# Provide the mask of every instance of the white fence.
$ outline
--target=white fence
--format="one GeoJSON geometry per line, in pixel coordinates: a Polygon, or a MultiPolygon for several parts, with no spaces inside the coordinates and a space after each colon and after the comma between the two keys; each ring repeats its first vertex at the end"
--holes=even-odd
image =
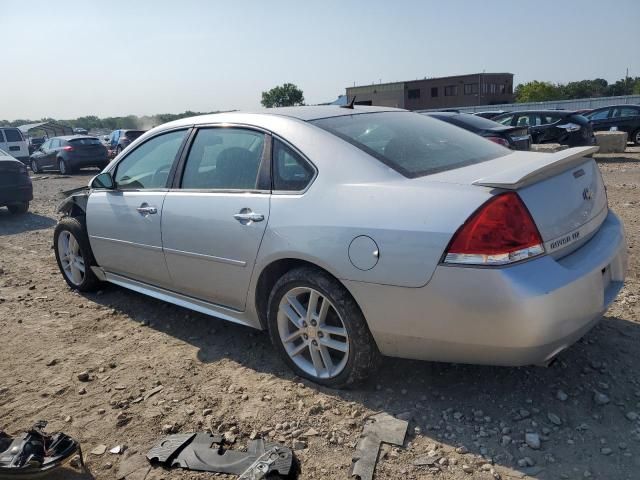
{"type": "MultiPolygon", "coordinates": [[[[494,105],[487,105],[460,107],[451,107],[451,109],[469,113],[485,111],[496,111],[500,110],[507,111],[532,110],[553,109],[579,110],[584,109],[593,109],[612,105],[627,104],[640,104],[640,95],[629,95],[627,96],[599,97],[569,100],[564,100],[541,102],[518,103],[494,105]]],[[[429,109],[424,111],[428,111],[441,110],[443,109],[429,109]]]]}

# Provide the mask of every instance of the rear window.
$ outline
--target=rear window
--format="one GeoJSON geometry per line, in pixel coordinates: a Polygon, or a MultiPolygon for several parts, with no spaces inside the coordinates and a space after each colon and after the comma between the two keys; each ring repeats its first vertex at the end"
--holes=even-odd
{"type": "Polygon", "coordinates": [[[373,113],[349,115],[316,120],[311,123],[343,139],[364,151],[408,178],[413,178],[461,167],[482,162],[508,154],[509,150],[472,133],[436,119],[412,112],[381,112],[373,113]]]}
{"type": "Polygon", "coordinates": [[[73,139],[69,140],[69,143],[75,145],[102,145],[100,141],[96,138],[81,138],[77,139],[73,139]]]}
{"type": "Polygon", "coordinates": [[[141,136],[144,132],[145,131],[128,131],[126,132],[125,133],[125,137],[130,140],[132,141],[136,139],[141,136]]]}
{"type": "Polygon", "coordinates": [[[4,129],[4,132],[6,139],[7,142],[18,142],[23,141],[23,138],[20,131],[17,129],[4,129]]]}

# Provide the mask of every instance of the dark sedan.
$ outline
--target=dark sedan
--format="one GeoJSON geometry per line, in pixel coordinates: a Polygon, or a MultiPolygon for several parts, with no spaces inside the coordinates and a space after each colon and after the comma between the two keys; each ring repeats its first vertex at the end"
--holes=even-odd
{"type": "Polygon", "coordinates": [[[465,129],[503,146],[516,150],[529,150],[531,141],[531,138],[527,127],[512,127],[503,125],[476,115],[464,113],[438,112],[429,112],[424,114],[432,117],[465,129]]]}
{"type": "Polygon", "coordinates": [[[21,162],[0,149],[0,207],[7,206],[10,212],[14,214],[26,213],[29,207],[29,203],[33,198],[33,193],[32,184],[26,166],[21,162]]]}
{"type": "Polygon", "coordinates": [[[591,124],[587,118],[573,111],[557,110],[534,110],[532,111],[519,111],[507,113],[493,118],[494,121],[507,126],[528,127],[534,144],[557,143],[570,146],[590,146],[596,144],[591,124]]]}
{"type": "Polygon", "coordinates": [[[49,139],[36,151],[30,156],[30,165],[33,172],[38,173],[46,169],[57,169],[63,174],[73,173],[76,169],[87,167],[97,167],[102,169],[109,163],[108,152],[106,148],[98,138],[88,136],[76,135],[71,136],[66,136],[56,137],[49,139]]]}
{"type": "Polygon", "coordinates": [[[617,105],[596,109],[585,115],[591,122],[595,131],[604,131],[613,129],[627,132],[629,141],[631,141],[636,145],[640,145],[640,105],[617,105]]]}

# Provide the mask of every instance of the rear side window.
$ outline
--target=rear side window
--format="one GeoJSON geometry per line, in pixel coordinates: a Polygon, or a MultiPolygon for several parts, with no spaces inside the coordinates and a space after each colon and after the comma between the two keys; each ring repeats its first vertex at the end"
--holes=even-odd
{"type": "Polygon", "coordinates": [[[627,117],[636,116],[640,114],[640,110],[630,107],[619,107],[614,110],[614,117],[627,117]]]}
{"type": "Polygon", "coordinates": [[[68,144],[69,143],[73,145],[101,145],[101,142],[96,138],[81,138],[79,139],[75,139],[69,140],[68,144]]]}
{"type": "Polygon", "coordinates": [[[264,147],[264,134],[253,130],[233,128],[212,128],[199,130],[189,152],[182,180],[182,189],[214,189],[255,190],[264,147]]]}
{"type": "Polygon", "coordinates": [[[276,138],[273,145],[273,189],[277,191],[300,191],[305,189],[313,178],[315,172],[312,166],[291,148],[276,138]]]}
{"type": "Polygon", "coordinates": [[[6,141],[9,142],[18,142],[23,141],[23,138],[20,131],[17,129],[5,129],[4,132],[6,137],[6,141]]]}
{"type": "Polygon", "coordinates": [[[413,178],[474,164],[509,154],[509,150],[468,131],[427,116],[410,112],[379,112],[332,117],[310,122],[332,133],[364,151],[408,178],[413,178]]]}

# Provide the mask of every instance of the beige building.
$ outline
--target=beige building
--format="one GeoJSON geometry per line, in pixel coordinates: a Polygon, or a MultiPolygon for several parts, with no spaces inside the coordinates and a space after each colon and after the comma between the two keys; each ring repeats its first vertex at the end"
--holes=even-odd
{"type": "Polygon", "coordinates": [[[355,104],[396,107],[412,110],[451,108],[478,105],[488,105],[514,102],[513,87],[513,73],[478,73],[473,74],[408,81],[357,86],[345,88],[349,102],[355,96],[355,104]]]}

